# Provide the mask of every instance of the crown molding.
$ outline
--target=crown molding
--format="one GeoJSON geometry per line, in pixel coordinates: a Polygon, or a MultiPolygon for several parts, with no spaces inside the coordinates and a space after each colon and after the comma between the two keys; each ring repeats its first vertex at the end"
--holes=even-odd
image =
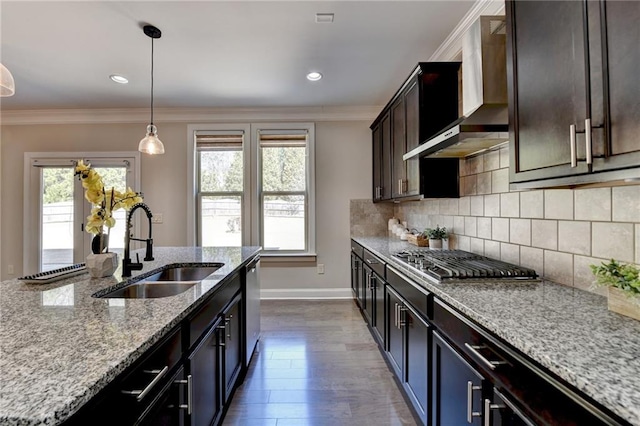
{"type": "MultiPolygon", "coordinates": [[[[222,122],[283,121],[311,121],[315,122],[330,121],[373,121],[384,107],[382,106],[356,106],[352,107],[296,107],[246,108],[157,108],[153,110],[156,123],[222,122]]],[[[146,123],[149,119],[149,108],[124,108],[122,109],[72,109],[8,110],[0,111],[0,118],[2,125],[72,124],[89,124],[146,123]]]]}
{"type": "Polygon", "coordinates": [[[505,5],[504,0],[477,0],[472,7],[429,59],[429,61],[449,61],[453,60],[460,54],[462,47],[462,39],[464,34],[468,31],[470,27],[480,16],[491,15],[504,15],[505,11],[505,5]]]}

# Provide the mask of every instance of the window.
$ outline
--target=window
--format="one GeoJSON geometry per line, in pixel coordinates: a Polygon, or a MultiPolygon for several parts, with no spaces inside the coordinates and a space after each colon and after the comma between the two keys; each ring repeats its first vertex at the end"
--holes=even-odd
{"type": "MultiPolygon", "coordinates": [[[[139,188],[139,174],[136,166],[139,160],[139,153],[25,153],[25,185],[24,189],[25,213],[23,271],[29,273],[54,269],[82,262],[91,251],[90,246],[92,236],[84,231],[84,219],[90,214],[91,206],[84,198],[84,191],[78,179],[74,178],[75,161],[79,158],[85,158],[102,176],[106,187],[121,189],[128,187],[139,188]]],[[[125,210],[119,210],[114,213],[117,225],[111,229],[109,246],[112,251],[121,252],[124,246],[125,210]]]]}
{"type": "Polygon", "coordinates": [[[314,125],[309,123],[269,124],[197,125],[189,126],[190,140],[194,140],[194,154],[193,211],[195,244],[203,246],[222,246],[261,245],[266,255],[315,255],[314,152],[314,125]]]}

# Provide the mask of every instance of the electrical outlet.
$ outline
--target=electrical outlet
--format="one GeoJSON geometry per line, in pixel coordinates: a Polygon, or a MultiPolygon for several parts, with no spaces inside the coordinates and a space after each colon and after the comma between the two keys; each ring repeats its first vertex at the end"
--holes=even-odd
{"type": "Polygon", "coordinates": [[[152,219],[152,223],[156,224],[160,224],[163,223],[163,214],[161,213],[153,213],[152,219]]]}
{"type": "Polygon", "coordinates": [[[15,273],[14,270],[14,265],[10,264],[6,267],[8,267],[8,273],[9,275],[13,275],[15,273]]]}
{"type": "Polygon", "coordinates": [[[320,274],[324,274],[325,271],[324,266],[326,265],[322,264],[317,264],[317,273],[320,274]]]}

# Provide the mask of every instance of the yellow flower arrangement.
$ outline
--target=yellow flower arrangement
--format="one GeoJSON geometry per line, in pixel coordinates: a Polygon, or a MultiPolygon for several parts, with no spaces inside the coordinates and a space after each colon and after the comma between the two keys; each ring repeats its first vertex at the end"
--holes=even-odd
{"type": "Polygon", "coordinates": [[[88,233],[103,236],[104,227],[108,228],[108,233],[115,224],[114,211],[122,208],[128,211],[132,206],[143,201],[142,193],[136,192],[129,188],[124,192],[116,191],[113,187],[109,190],[105,190],[101,176],[93,169],[89,163],[85,164],[83,160],[79,160],[76,165],[75,172],[85,190],[85,197],[93,206],[90,214],[85,225],[85,229],[88,233]]]}

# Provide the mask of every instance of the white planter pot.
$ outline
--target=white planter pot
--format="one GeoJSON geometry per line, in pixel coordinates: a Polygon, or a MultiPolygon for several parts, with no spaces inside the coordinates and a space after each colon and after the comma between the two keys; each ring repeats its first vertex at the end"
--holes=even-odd
{"type": "Polygon", "coordinates": [[[429,239],[429,247],[431,248],[438,249],[442,249],[442,239],[429,239]]]}
{"type": "Polygon", "coordinates": [[[92,278],[99,278],[111,276],[117,268],[118,264],[117,253],[111,252],[106,253],[94,254],[88,255],[86,259],[86,266],[92,278]]]}

